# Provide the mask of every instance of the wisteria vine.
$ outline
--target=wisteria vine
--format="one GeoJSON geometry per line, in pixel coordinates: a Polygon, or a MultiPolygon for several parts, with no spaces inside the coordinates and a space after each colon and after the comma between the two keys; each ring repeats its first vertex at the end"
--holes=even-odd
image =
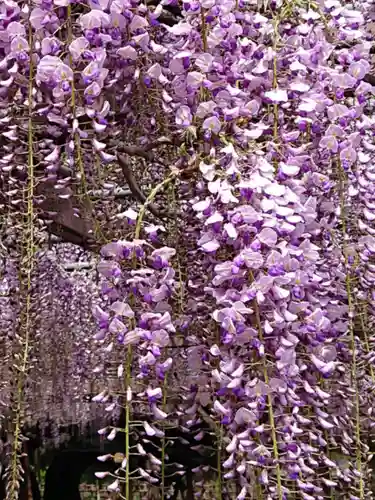
{"type": "MultiPolygon", "coordinates": [[[[108,489],[129,500],[137,477],[159,486],[160,498],[168,498],[169,478],[185,475],[205,495],[207,471],[217,498],[274,500],[373,499],[371,474],[374,392],[374,357],[375,200],[374,133],[372,1],[349,5],[336,0],[247,0],[164,0],[153,6],[136,0],[37,0],[21,1],[5,0],[0,4],[1,254],[4,263],[0,274],[1,330],[5,364],[2,388],[17,398],[6,399],[13,412],[13,438],[7,475],[9,500],[17,500],[21,431],[25,421],[42,419],[40,412],[32,416],[33,383],[25,398],[25,381],[32,380],[50,345],[51,296],[58,302],[56,335],[67,338],[65,356],[75,356],[62,375],[76,378],[68,393],[79,399],[91,382],[101,380],[94,402],[103,403],[106,414],[124,414],[124,428],[108,425],[99,432],[110,440],[124,432],[124,448],[117,454],[98,458],[120,464],[116,472],[98,472],[98,477],[114,476],[108,489]],[[178,428],[190,429],[200,453],[208,453],[208,440],[215,449],[192,472],[169,462],[166,434],[178,428]],[[76,247],[67,246],[67,255],[78,264],[76,273],[68,274],[58,251],[51,250],[53,236],[81,246],[90,264],[88,274],[80,270],[76,247]],[[159,455],[145,451],[147,441],[160,438],[159,455]],[[134,449],[130,436],[141,425],[141,437],[134,449]],[[145,457],[133,470],[131,456],[145,457]],[[50,296],[40,284],[47,277],[50,296]],[[5,371],[16,368],[9,383],[5,371]]],[[[79,409],[54,418],[89,421],[91,408],[79,409]]],[[[45,374],[51,388],[60,386],[51,366],[45,374]]]]}

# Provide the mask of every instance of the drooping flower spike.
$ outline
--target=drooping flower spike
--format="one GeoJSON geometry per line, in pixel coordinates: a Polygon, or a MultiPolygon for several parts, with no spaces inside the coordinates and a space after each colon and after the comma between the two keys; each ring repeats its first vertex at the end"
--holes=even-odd
{"type": "MultiPolygon", "coordinates": [[[[0,293],[3,304],[0,329],[6,352],[1,388],[20,428],[29,417],[35,422],[48,412],[53,420],[90,420],[92,406],[76,402],[94,385],[99,417],[102,409],[115,420],[121,413],[127,437],[140,426],[131,413],[143,414],[138,454],[149,458],[149,470],[139,466],[138,477],[157,485],[164,496],[170,470],[165,435],[169,427],[200,429],[194,447],[206,453],[207,424],[215,436],[215,498],[321,500],[339,495],[352,500],[372,499],[370,475],[373,395],[374,227],[373,108],[371,70],[372,38],[367,20],[373,7],[368,1],[351,7],[334,0],[311,2],[208,0],[178,3],[163,0],[157,7],[130,0],[5,2],[0,6],[0,125],[2,153],[0,160],[1,204],[6,215],[0,229],[2,268],[0,293]],[[63,243],[56,251],[46,251],[46,232],[62,235],[84,247],[90,271],[86,272],[76,249],[63,243]],[[145,446],[152,438],[161,440],[160,456],[145,446]],[[43,383],[15,393],[28,380],[38,380],[42,374],[43,383]],[[69,276],[62,268],[68,260],[80,269],[69,276]],[[66,361],[57,378],[54,369],[58,356],[66,361]],[[126,180],[138,200],[123,196],[126,180]],[[50,406],[53,394],[65,394],[58,405],[50,406]],[[178,14],[175,22],[164,24],[166,13],[178,14]],[[7,370],[16,363],[18,375],[12,380],[7,370]],[[123,153],[129,169],[116,164],[123,153]]],[[[125,438],[121,467],[108,490],[130,496],[131,443],[125,438]]],[[[10,491],[14,492],[20,475],[13,459],[9,477],[10,491]]],[[[101,432],[113,441],[120,430],[103,424],[101,432]]],[[[193,470],[197,485],[205,472],[199,464],[193,470]]],[[[20,454],[20,439],[11,453],[20,454]]],[[[181,475],[190,468],[180,463],[181,475]]]]}

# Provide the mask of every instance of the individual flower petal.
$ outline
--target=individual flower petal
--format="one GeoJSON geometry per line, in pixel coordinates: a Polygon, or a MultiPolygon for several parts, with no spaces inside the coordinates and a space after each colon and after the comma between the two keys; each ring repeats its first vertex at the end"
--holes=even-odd
{"type": "Polygon", "coordinates": [[[276,245],[278,237],[276,231],[271,228],[264,228],[257,236],[260,242],[270,247],[274,247],[276,245]]]}
{"type": "Polygon", "coordinates": [[[288,100],[288,95],[286,90],[280,89],[278,88],[271,91],[269,91],[265,92],[265,96],[273,102],[278,103],[283,102],[287,102],[288,100]]]}
{"type": "Polygon", "coordinates": [[[180,126],[187,127],[191,125],[192,121],[192,115],[189,107],[187,106],[180,106],[177,111],[176,114],[176,124],[180,126]]]}
{"type": "Polygon", "coordinates": [[[202,126],[204,130],[209,130],[216,134],[220,133],[221,128],[221,124],[219,119],[215,116],[211,116],[211,117],[206,118],[203,123],[202,126]]]}

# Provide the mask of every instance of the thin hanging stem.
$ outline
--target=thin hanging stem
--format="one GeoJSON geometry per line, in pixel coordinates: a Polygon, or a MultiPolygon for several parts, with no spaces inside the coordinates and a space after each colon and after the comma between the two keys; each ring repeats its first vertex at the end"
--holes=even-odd
{"type": "MultiPolygon", "coordinates": [[[[279,454],[276,425],[272,401],[272,396],[269,391],[267,398],[267,403],[269,415],[269,421],[271,429],[271,434],[273,450],[273,454],[275,462],[276,481],[277,487],[277,496],[278,500],[283,500],[283,495],[281,475],[281,470],[279,462],[279,454]]],[[[252,303],[254,309],[256,326],[258,331],[259,339],[263,343],[264,338],[259,306],[255,298],[252,303]]],[[[264,358],[263,363],[263,374],[265,383],[268,387],[269,379],[266,360],[264,358]]],[[[251,272],[250,278],[253,282],[254,278],[251,272]]]]}
{"type": "Polygon", "coordinates": [[[20,455],[22,444],[22,429],[24,414],[24,394],[29,365],[29,356],[31,348],[32,318],[32,274],[34,269],[35,239],[35,233],[34,192],[35,188],[34,169],[33,124],[32,120],[34,71],[33,61],[31,56],[33,49],[33,34],[31,25],[29,22],[29,45],[30,53],[28,95],[28,123],[27,146],[28,150],[27,161],[27,180],[25,197],[26,207],[22,230],[22,252],[19,272],[21,309],[19,324],[18,340],[22,350],[17,356],[14,367],[16,371],[17,384],[14,417],[14,432],[11,453],[10,467],[7,486],[6,500],[18,500],[18,495],[20,483],[20,455]]]}
{"type": "Polygon", "coordinates": [[[339,178],[339,195],[342,241],[342,250],[344,255],[346,271],[345,281],[348,306],[348,327],[350,339],[352,355],[351,374],[351,380],[355,393],[354,399],[355,407],[355,431],[356,453],[356,463],[359,479],[359,496],[360,500],[365,500],[365,491],[362,470],[363,466],[362,455],[361,434],[360,411],[360,403],[358,387],[357,372],[357,352],[354,328],[355,307],[354,306],[353,293],[351,287],[351,275],[348,269],[350,265],[348,258],[348,254],[346,242],[347,234],[347,226],[345,186],[345,173],[339,157],[337,161],[339,178]]]}

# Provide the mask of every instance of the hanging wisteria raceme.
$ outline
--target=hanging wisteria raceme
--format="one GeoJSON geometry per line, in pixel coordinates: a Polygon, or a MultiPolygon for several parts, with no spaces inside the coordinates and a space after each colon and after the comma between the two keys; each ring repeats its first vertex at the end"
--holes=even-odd
{"type": "MultiPolygon", "coordinates": [[[[93,327],[92,308],[97,301],[97,286],[92,276],[72,275],[64,270],[58,260],[58,252],[49,251],[38,255],[38,266],[34,292],[39,301],[39,305],[35,333],[37,339],[43,337],[44,341],[38,341],[33,349],[32,358],[45,360],[43,364],[36,363],[30,371],[31,386],[28,395],[28,419],[31,425],[37,422],[43,427],[53,423],[57,427],[70,422],[84,425],[96,419],[95,407],[91,408],[88,400],[93,389],[91,385],[98,375],[93,374],[98,364],[97,354],[90,333],[93,327]]],[[[72,265],[73,256],[70,252],[70,264],[72,265]]]]}
{"type": "MultiPolygon", "coordinates": [[[[163,349],[170,345],[171,341],[170,337],[176,330],[171,320],[169,300],[175,291],[175,273],[169,262],[176,252],[173,248],[163,247],[151,251],[150,245],[145,241],[136,239],[131,243],[124,241],[110,243],[103,247],[102,254],[109,259],[101,262],[98,266],[98,271],[103,278],[102,287],[103,294],[108,298],[109,313],[98,306],[93,311],[101,328],[97,336],[110,343],[107,349],[115,343],[126,348],[126,361],[118,366],[118,375],[123,381],[125,398],[117,398],[111,406],[110,411],[116,409],[116,405],[123,405],[125,412],[125,429],[120,430],[125,433],[125,452],[124,457],[128,457],[130,452],[131,414],[136,409],[138,414],[147,415],[150,411],[155,420],[164,420],[169,416],[166,412],[166,383],[173,364],[172,358],[163,356],[163,349]],[[133,346],[137,346],[137,356],[133,356],[133,346]],[[134,397],[136,407],[132,409],[134,397]]],[[[124,459],[122,467],[125,472],[125,496],[129,497],[130,460],[124,459]]],[[[162,432],[145,420],[144,425],[146,436],[163,436],[162,432]]],[[[144,479],[152,481],[151,476],[141,467],[139,471],[144,479]]],[[[116,489],[120,484],[117,478],[109,489],[116,489]]],[[[113,429],[107,439],[114,439],[117,430],[113,429]]],[[[155,466],[158,460],[154,457],[155,466]]],[[[99,396],[98,401],[104,398],[99,396]]]]}
{"type": "MultiPolygon", "coordinates": [[[[221,386],[218,394],[226,403],[216,402],[214,408],[231,431],[237,431],[229,448],[231,455],[224,463],[228,477],[248,475],[246,460],[238,464],[234,454],[238,446],[242,457],[248,453],[254,468],[267,457],[274,466],[274,478],[269,479],[269,467],[260,473],[266,490],[280,498],[297,490],[305,498],[339,488],[341,478],[343,490],[347,490],[348,478],[354,479],[353,490],[364,498],[367,451],[362,446],[359,428],[365,427],[358,383],[361,363],[357,358],[362,352],[355,336],[351,264],[357,234],[348,235],[346,198],[356,196],[347,192],[349,175],[342,177],[356,160],[356,149],[360,135],[353,120],[359,115],[371,86],[359,83],[369,72],[369,64],[358,55],[347,62],[346,75],[337,69],[342,51],[336,54],[326,40],[324,22],[311,30],[312,21],[326,20],[319,8],[300,15],[307,23],[294,30],[280,25],[290,14],[289,8],[281,10],[270,34],[273,50],[247,63],[246,71],[268,76],[272,67],[272,79],[249,107],[247,114],[258,115],[260,123],[250,131],[236,126],[234,138],[223,135],[210,143],[213,135],[217,137],[223,127],[220,117],[230,123],[242,113],[240,107],[217,110],[227,105],[225,97],[234,101],[246,93],[233,87],[232,94],[219,78],[229,73],[231,59],[228,54],[228,68],[215,68],[209,49],[210,34],[215,32],[211,22],[203,25],[202,41],[209,67],[198,72],[190,71],[191,52],[177,52],[169,66],[171,73],[186,74],[186,85],[178,75],[174,79],[186,87],[181,104],[177,106],[176,123],[194,131],[194,110],[202,121],[203,138],[211,149],[199,166],[211,197],[193,201],[193,207],[206,227],[197,244],[211,257],[201,266],[212,264],[212,282],[216,289],[206,288],[225,309],[213,311],[213,319],[220,324],[223,336],[218,340],[225,348],[212,345],[209,352],[215,358],[222,358],[222,373],[215,368],[213,375],[221,386]],[[330,455],[331,447],[353,453],[354,460],[343,475],[330,455]],[[270,139],[263,152],[257,143],[245,154],[238,154],[233,144],[247,142],[270,131],[270,139]],[[227,347],[239,346],[239,338],[251,348],[241,353],[251,375],[248,390],[243,389],[245,366],[227,347]],[[330,474],[315,484],[311,482],[312,467],[328,469],[330,474]],[[210,258],[224,247],[233,259],[220,262],[210,258]],[[290,63],[292,78],[284,73],[274,57],[285,56],[285,68],[290,63]],[[345,99],[345,90],[352,88],[351,107],[337,103],[338,99],[345,99]],[[206,97],[213,88],[218,79],[218,104],[206,97]],[[297,61],[293,59],[302,37],[309,35],[297,61]],[[232,392],[237,399],[245,401],[245,408],[233,409],[232,392]],[[287,37],[289,49],[276,50],[282,36],[287,37]],[[238,439],[238,432],[248,423],[253,424],[241,436],[248,449],[238,439]],[[243,201],[245,209],[228,209],[228,205],[243,201]],[[349,362],[352,380],[341,378],[349,362]],[[338,142],[336,137],[351,133],[349,140],[338,142]],[[308,443],[301,440],[301,434],[308,437],[308,443]],[[280,433],[285,433],[285,438],[278,442],[280,433]],[[235,197],[237,191],[243,200],[235,197]]],[[[343,33],[348,26],[353,32],[363,20],[360,14],[348,11],[341,25],[341,39],[356,37],[357,33],[343,33]]],[[[191,30],[181,27],[181,34],[187,38],[183,48],[190,48],[191,30]]],[[[203,21],[200,9],[196,6],[189,19],[203,21]]],[[[245,495],[250,485],[246,477],[239,480],[245,495]]],[[[231,17],[231,29],[244,33],[231,17]]],[[[261,86],[265,81],[252,82],[253,87],[261,86]]],[[[260,26],[268,18],[259,16],[260,26]]],[[[231,78],[241,82],[240,74],[231,78]]]]}
{"type": "MultiPolygon", "coordinates": [[[[59,250],[55,251],[46,251],[36,255],[36,262],[31,282],[32,288],[32,304],[38,304],[38,310],[33,309],[33,328],[31,332],[32,346],[29,351],[27,377],[22,393],[22,433],[26,432],[30,435],[44,437],[44,448],[58,447],[69,437],[65,431],[69,425],[75,425],[83,433],[87,432],[87,423],[97,429],[103,424],[105,413],[101,408],[90,404],[91,395],[104,386],[98,378],[98,353],[92,342],[91,332],[94,326],[94,319],[91,314],[92,306],[98,301],[97,288],[92,276],[74,275],[65,271],[57,260],[59,250]]],[[[19,276],[17,272],[17,258],[12,259],[8,256],[2,274],[1,303],[2,301],[1,332],[2,359],[1,372],[2,387],[1,391],[2,437],[12,419],[12,401],[17,381],[17,364],[20,360],[18,347],[19,337],[15,328],[20,309],[19,276]]],[[[12,443],[8,438],[5,450],[9,456],[1,459],[9,463],[11,456],[9,447],[12,443]]],[[[74,254],[69,250],[70,266],[74,260],[74,254]]]]}
{"type": "MultiPolygon", "coordinates": [[[[100,376],[100,390],[94,401],[105,404],[107,413],[124,413],[125,429],[102,428],[110,441],[120,431],[125,432],[122,464],[109,489],[131,499],[131,434],[133,414],[143,414],[144,441],[160,437],[161,456],[150,454],[140,444],[136,452],[150,461],[137,469],[142,479],[159,485],[164,499],[169,468],[165,436],[168,426],[202,427],[195,440],[203,443],[207,423],[215,437],[215,498],[270,500],[344,498],[352,500],[371,499],[371,439],[373,431],[374,356],[373,348],[375,217],[373,86],[371,20],[375,9],[369,1],[354,7],[335,0],[248,2],[240,0],[161,1],[156,7],[129,0],[5,2],[0,6],[2,182],[4,195],[0,202],[13,222],[20,213],[27,215],[13,234],[24,234],[23,254],[4,251],[2,337],[9,352],[14,352],[8,328],[17,318],[33,317],[18,337],[32,337],[36,368],[51,351],[65,360],[62,376],[69,377],[68,392],[51,414],[55,420],[89,420],[89,411],[83,404],[63,415],[69,400],[80,397],[82,386],[100,376]],[[60,262],[34,250],[47,229],[56,235],[56,223],[69,233],[69,241],[99,252],[100,298],[93,274],[55,275],[60,262]],[[36,267],[46,265],[45,276],[39,273],[29,306],[31,283],[20,312],[8,296],[8,287],[17,289],[17,278],[10,268],[16,256],[25,281],[36,267]],[[138,204],[124,207],[115,192],[127,183],[138,204]],[[87,313],[91,305],[98,330],[94,331],[87,313]],[[118,381],[112,388],[113,361],[118,381]],[[47,290],[42,284],[52,275],[47,290]],[[100,364],[93,368],[95,352],[100,364]],[[57,338],[50,339],[52,324],[57,338]],[[56,310],[48,302],[56,299],[56,310]]],[[[55,377],[52,358],[45,373],[51,391],[36,401],[42,412],[65,379],[55,377]]],[[[15,402],[19,428],[31,394],[15,402]]],[[[13,233],[9,221],[3,232],[9,242],[13,233]]],[[[200,479],[205,468],[197,465],[193,471],[200,479]]],[[[12,488],[18,479],[14,460],[12,488]]]]}

